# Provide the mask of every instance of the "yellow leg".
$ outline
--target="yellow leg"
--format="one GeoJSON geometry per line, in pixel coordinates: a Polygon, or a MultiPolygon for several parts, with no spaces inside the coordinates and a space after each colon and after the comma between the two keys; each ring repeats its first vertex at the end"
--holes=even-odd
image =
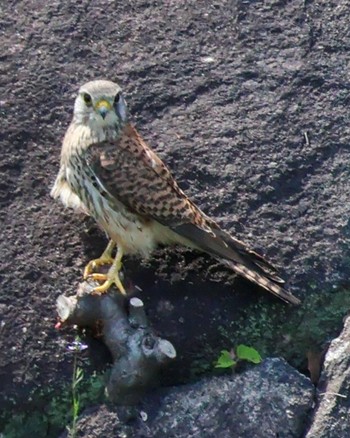
{"type": "Polygon", "coordinates": [[[123,295],[127,295],[125,289],[119,277],[119,273],[122,267],[122,263],[123,251],[121,246],[118,246],[117,253],[112,265],[107,274],[91,274],[89,277],[95,280],[100,281],[105,281],[102,285],[95,288],[93,292],[95,294],[102,294],[106,292],[114,283],[116,286],[123,295]]]}
{"type": "Polygon", "coordinates": [[[112,253],[115,246],[115,242],[112,240],[110,240],[106,248],[102,254],[98,259],[91,260],[86,266],[84,270],[83,278],[86,280],[93,272],[94,269],[100,266],[108,264],[113,264],[114,261],[112,257],[112,253]]]}

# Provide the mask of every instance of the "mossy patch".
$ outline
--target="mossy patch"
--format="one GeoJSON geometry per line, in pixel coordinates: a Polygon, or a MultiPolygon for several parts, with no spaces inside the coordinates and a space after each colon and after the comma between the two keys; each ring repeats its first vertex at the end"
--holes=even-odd
{"type": "MultiPolygon", "coordinates": [[[[51,389],[45,390],[36,390],[31,396],[31,400],[28,404],[27,408],[16,412],[16,406],[1,413],[0,420],[2,435],[5,438],[26,438],[30,437],[45,438],[57,437],[60,432],[70,425],[72,418],[72,397],[70,384],[66,384],[61,387],[61,392],[55,392],[51,389]]],[[[82,381],[79,391],[79,399],[80,411],[93,404],[102,402],[104,398],[104,376],[100,374],[95,374],[82,381]]]]}
{"type": "Polygon", "coordinates": [[[242,343],[254,347],[263,357],[274,356],[284,357],[289,363],[307,374],[307,353],[311,351],[321,352],[332,339],[337,336],[342,327],[343,318],[350,310],[350,291],[346,289],[330,290],[322,294],[310,287],[310,293],[299,307],[284,306],[277,302],[272,302],[261,299],[245,307],[236,319],[225,325],[220,325],[218,330],[220,335],[216,347],[203,346],[207,352],[215,350],[215,355],[210,357],[202,355],[194,360],[194,374],[198,375],[200,370],[206,367],[200,362],[205,361],[212,364],[220,354],[220,350],[233,348],[242,343]]]}

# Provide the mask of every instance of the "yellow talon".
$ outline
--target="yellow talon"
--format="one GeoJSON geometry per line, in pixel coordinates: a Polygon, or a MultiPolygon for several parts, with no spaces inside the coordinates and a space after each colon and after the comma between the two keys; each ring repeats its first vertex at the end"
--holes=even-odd
{"type": "Polygon", "coordinates": [[[97,273],[91,273],[93,274],[89,274],[87,278],[96,281],[100,282],[104,282],[108,280],[108,276],[107,274],[97,273]]]}
{"type": "Polygon", "coordinates": [[[109,279],[106,275],[106,280],[102,285],[97,287],[93,290],[92,294],[102,294],[106,292],[113,284],[115,284],[119,291],[124,295],[126,295],[126,291],[119,277],[118,272],[115,277],[109,279]]]}
{"type": "Polygon", "coordinates": [[[122,263],[123,251],[119,245],[116,256],[112,264],[112,265],[107,274],[93,273],[87,276],[92,279],[98,281],[105,281],[102,285],[97,287],[93,289],[93,294],[102,294],[106,292],[114,283],[116,286],[123,295],[126,295],[126,291],[119,277],[119,273],[122,267],[122,263]]]}
{"type": "Polygon", "coordinates": [[[97,267],[102,266],[108,264],[113,264],[114,261],[112,257],[112,253],[115,246],[115,243],[111,240],[108,244],[105,250],[102,254],[98,259],[91,260],[86,266],[84,270],[83,278],[85,280],[90,277],[90,279],[93,272],[97,267]]]}

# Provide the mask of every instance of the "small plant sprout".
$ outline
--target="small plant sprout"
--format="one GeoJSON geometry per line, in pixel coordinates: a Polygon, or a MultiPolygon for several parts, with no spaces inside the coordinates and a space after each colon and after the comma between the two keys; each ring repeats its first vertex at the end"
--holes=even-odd
{"type": "Polygon", "coordinates": [[[236,355],[239,360],[244,360],[252,363],[257,364],[261,363],[262,359],[258,351],[255,349],[242,344],[236,348],[236,355]]]}
{"type": "Polygon", "coordinates": [[[78,338],[67,346],[67,351],[74,353],[73,360],[73,371],[71,388],[72,404],[72,423],[70,427],[67,427],[68,433],[69,438],[75,438],[77,435],[77,421],[80,410],[80,400],[78,392],[78,387],[84,377],[83,369],[78,366],[78,355],[89,347],[85,344],[83,344],[78,338]]]}
{"type": "Polygon", "coordinates": [[[224,368],[222,369],[233,368],[237,363],[236,359],[234,361],[235,355],[233,351],[234,350],[229,351],[225,350],[222,350],[220,356],[219,356],[215,365],[215,368],[224,368]]]}
{"type": "Polygon", "coordinates": [[[237,347],[235,351],[232,348],[230,351],[226,350],[222,350],[215,364],[215,368],[219,368],[223,369],[234,368],[239,361],[247,361],[255,364],[259,364],[262,360],[262,359],[258,351],[251,347],[246,346],[241,344],[237,347]]]}

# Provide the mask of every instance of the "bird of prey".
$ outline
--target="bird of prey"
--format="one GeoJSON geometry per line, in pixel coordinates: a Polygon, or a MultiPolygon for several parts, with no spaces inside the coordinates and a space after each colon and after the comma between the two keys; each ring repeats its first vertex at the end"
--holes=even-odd
{"type": "Polygon", "coordinates": [[[95,288],[95,293],[105,293],[113,283],[125,295],[125,290],[119,275],[123,254],[137,254],[145,258],[159,245],[179,244],[205,252],[221,262],[237,273],[287,302],[296,304],[300,301],[286,290],[274,267],[261,256],[220,228],[218,224],[202,212],[181,190],[165,164],[146,143],[128,119],[128,112],[121,88],[118,84],[107,80],[96,80],[87,83],[81,87],[75,101],[73,119],[65,135],[62,146],[60,168],[51,193],[54,198],[60,198],[64,205],[84,212],[93,217],[110,238],[110,242],[100,258],[90,261],[84,270],[84,278],[91,278],[103,284],[95,288]],[[95,273],[97,266],[111,264],[107,274],[95,273]],[[116,256],[111,257],[116,246],[116,256]]]}

